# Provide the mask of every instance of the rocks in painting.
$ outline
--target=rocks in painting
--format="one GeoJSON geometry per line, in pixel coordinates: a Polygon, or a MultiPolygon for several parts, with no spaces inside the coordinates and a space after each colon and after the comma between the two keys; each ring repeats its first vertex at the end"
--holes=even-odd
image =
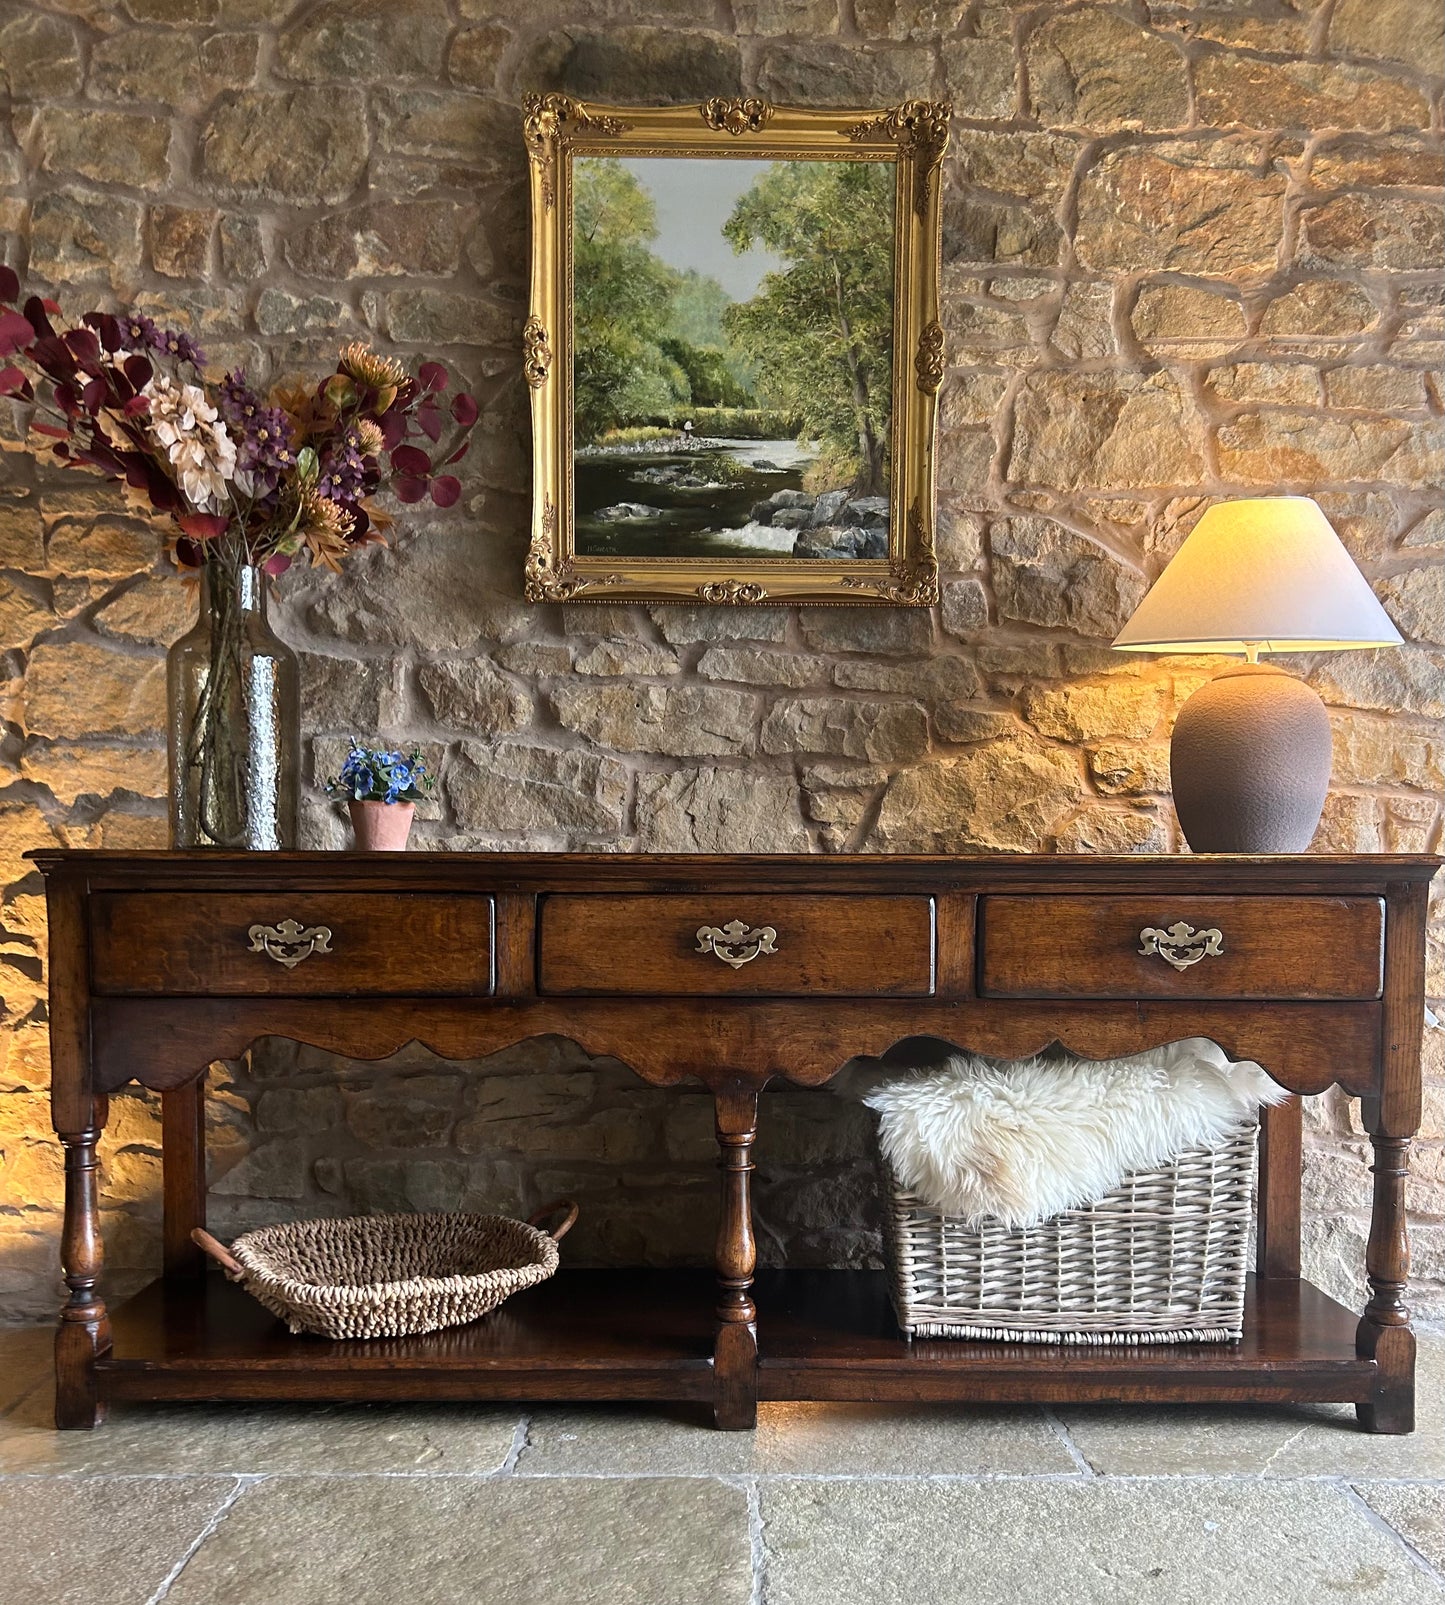
{"type": "Polygon", "coordinates": [[[888,498],[879,496],[849,499],[840,509],[836,521],[845,526],[857,526],[872,530],[879,529],[886,530],[888,525],[888,498]]]}
{"type": "Polygon", "coordinates": [[[709,490],[720,488],[720,483],[697,469],[681,464],[664,464],[640,469],[630,476],[634,482],[655,485],[665,485],[672,488],[709,490]]]}
{"type": "Polygon", "coordinates": [[[750,513],[751,520],[758,523],[771,524],[780,510],[803,510],[811,512],[816,498],[800,490],[784,489],[775,492],[752,507],[750,513]]]}
{"type": "Polygon", "coordinates": [[[823,559],[844,558],[886,558],[888,554],[888,535],[886,526],[865,527],[860,525],[825,525],[804,530],[793,545],[794,557],[823,559]]]}
{"type": "Polygon", "coordinates": [[[886,497],[855,497],[846,489],[835,489],[814,496],[799,490],[780,490],[752,506],[750,517],[755,525],[800,531],[791,555],[804,558],[887,557],[889,501],[886,497]]]}
{"type": "Polygon", "coordinates": [[[820,493],[816,498],[809,519],[810,526],[816,528],[831,524],[837,520],[839,514],[849,498],[849,493],[845,488],[820,493]]]}
{"type": "Polygon", "coordinates": [[[605,522],[624,522],[654,520],[663,516],[659,510],[644,504],[629,502],[621,502],[599,510],[594,516],[599,520],[605,522]]]}

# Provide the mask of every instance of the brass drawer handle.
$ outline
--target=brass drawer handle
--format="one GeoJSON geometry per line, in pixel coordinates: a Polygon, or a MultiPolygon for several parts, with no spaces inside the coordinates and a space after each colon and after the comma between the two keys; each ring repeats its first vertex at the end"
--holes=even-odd
{"type": "Polygon", "coordinates": [[[720,928],[705,926],[698,929],[696,952],[711,953],[736,970],[762,954],[776,953],[777,930],[769,926],[749,930],[741,921],[734,920],[720,928]]]}
{"type": "Polygon", "coordinates": [[[332,931],[326,926],[303,927],[294,919],[286,918],[274,926],[253,923],[248,932],[251,952],[263,953],[288,969],[293,969],[313,953],[325,954],[333,951],[330,946],[332,931]]]}
{"type": "Polygon", "coordinates": [[[1139,954],[1143,956],[1156,955],[1180,972],[1208,957],[1223,954],[1223,935],[1217,927],[1199,930],[1182,921],[1165,929],[1150,927],[1141,929],[1139,954]]]}

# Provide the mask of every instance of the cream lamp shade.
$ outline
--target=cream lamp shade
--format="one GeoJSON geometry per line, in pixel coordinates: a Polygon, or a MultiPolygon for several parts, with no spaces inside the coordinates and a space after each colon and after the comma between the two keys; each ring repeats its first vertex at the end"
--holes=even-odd
{"type": "Polygon", "coordinates": [[[1171,784],[1177,819],[1193,851],[1244,854],[1299,852],[1310,846],[1322,815],[1332,769],[1332,732],[1326,708],[1308,684],[1258,660],[1260,652],[1310,651],[1397,645],[1403,640],[1317,504],[1307,497],[1277,497],[1224,502],[1207,510],[1113,643],[1122,650],[1182,653],[1235,653],[1248,657],[1197,689],[1180,710],[1171,739],[1171,784]]]}
{"type": "Polygon", "coordinates": [[[1306,651],[1397,645],[1403,640],[1317,504],[1305,496],[1224,501],[1207,510],[1113,643],[1120,650],[1190,653],[1238,653],[1306,651]]]}

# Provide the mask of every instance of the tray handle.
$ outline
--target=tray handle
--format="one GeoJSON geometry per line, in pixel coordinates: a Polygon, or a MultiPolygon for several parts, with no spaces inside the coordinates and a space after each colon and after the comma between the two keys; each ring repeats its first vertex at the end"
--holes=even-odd
{"type": "Polygon", "coordinates": [[[239,1280],[245,1276],[244,1268],[220,1241],[200,1227],[193,1229],[190,1234],[191,1240],[206,1254],[217,1262],[232,1280],[239,1280]]]}
{"type": "Polygon", "coordinates": [[[572,1199],[560,1199],[540,1208],[528,1217],[528,1225],[540,1228],[541,1222],[551,1216],[563,1211],[564,1217],[559,1226],[548,1233],[558,1244],[577,1221],[579,1214],[579,1205],[572,1199]]]}

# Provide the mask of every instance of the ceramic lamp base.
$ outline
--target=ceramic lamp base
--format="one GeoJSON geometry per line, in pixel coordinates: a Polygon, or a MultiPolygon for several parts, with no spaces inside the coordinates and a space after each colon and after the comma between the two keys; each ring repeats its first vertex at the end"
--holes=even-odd
{"type": "Polygon", "coordinates": [[[1303,682],[1268,664],[1240,664],[1228,669],[1194,693],[1179,712],[1171,744],[1171,773],[1175,807],[1185,837],[1194,852],[1255,854],[1302,852],[1310,845],[1322,812],[1332,768],[1332,737],[1328,717],[1319,696],[1303,682]]]}

